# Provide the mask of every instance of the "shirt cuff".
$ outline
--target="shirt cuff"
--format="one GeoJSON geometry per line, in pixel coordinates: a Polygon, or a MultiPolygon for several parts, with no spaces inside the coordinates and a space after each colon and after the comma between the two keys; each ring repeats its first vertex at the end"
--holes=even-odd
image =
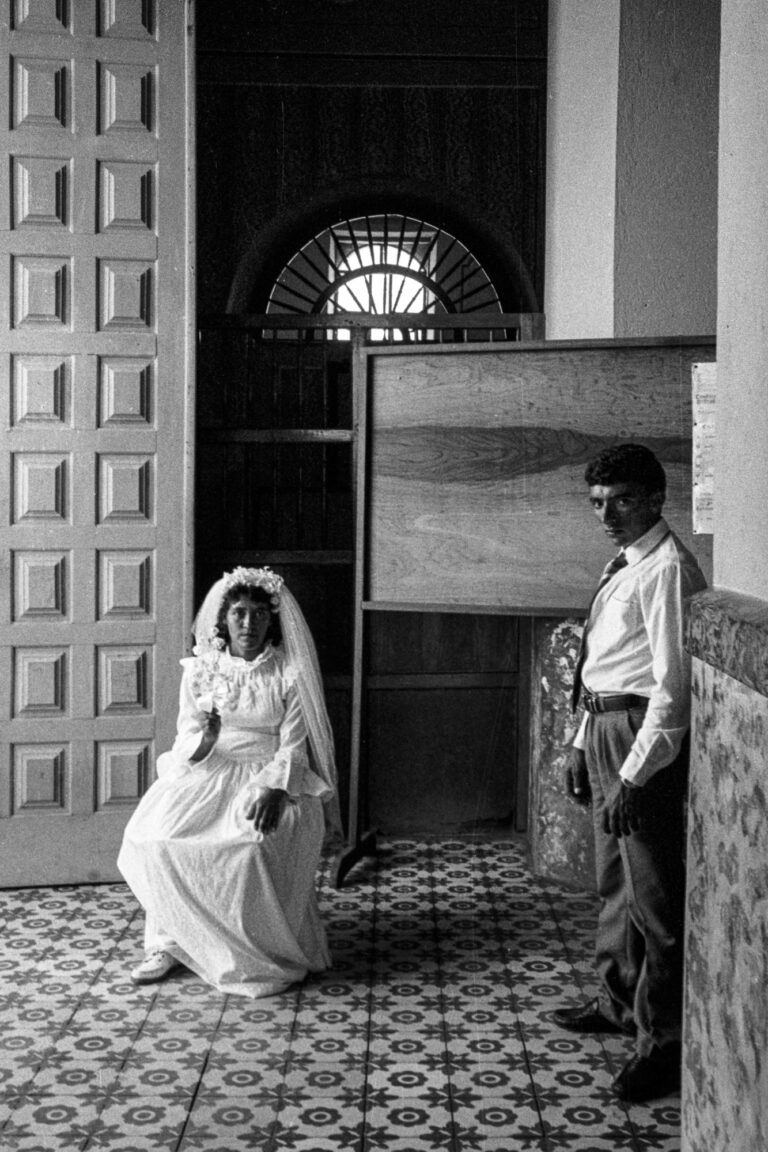
{"type": "Polygon", "coordinates": [[[586,720],[587,714],[585,713],[572,743],[572,747],[581,750],[583,750],[585,746],[585,740],[586,720]]]}
{"type": "Polygon", "coordinates": [[[654,734],[646,733],[641,729],[620,770],[621,779],[631,784],[642,786],[676,759],[686,728],[658,730],[654,734]]]}

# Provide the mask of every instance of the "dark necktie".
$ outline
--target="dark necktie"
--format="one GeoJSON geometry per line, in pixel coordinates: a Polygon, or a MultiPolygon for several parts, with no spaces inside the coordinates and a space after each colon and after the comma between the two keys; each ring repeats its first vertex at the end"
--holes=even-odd
{"type": "Polygon", "coordinates": [[[597,587],[591,599],[581,639],[575,668],[571,698],[572,711],[576,712],[581,692],[581,674],[586,655],[586,639],[590,614],[595,598],[603,587],[611,580],[614,575],[628,564],[626,556],[622,551],[608,563],[604,569],[597,587]]]}

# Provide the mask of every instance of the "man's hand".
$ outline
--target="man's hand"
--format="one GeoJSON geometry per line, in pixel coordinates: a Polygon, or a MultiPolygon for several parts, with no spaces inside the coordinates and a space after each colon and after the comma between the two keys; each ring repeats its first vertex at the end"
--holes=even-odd
{"type": "Polygon", "coordinates": [[[567,793],[579,804],[585,806],[589,804],[591,799],[591,793],[585,755],[581,748],[570,747],[565,776],[567,793]]]}
{"type": "Polygon", "coordinates": [[[618,838],[630,835],[632,832],[642,830],[642,788],[629,785],[619,779],[611,795],[606,800],[602,814],[603,830],[608,834],[612,834],[618,838]]]}
{"type": "Polygon", "coordinates": [[[246,820],[253,820],[255,830],[266,836],[277,828],[287,795],[283,789],[267,789],[251,804],[246,812],[246,820]]]}

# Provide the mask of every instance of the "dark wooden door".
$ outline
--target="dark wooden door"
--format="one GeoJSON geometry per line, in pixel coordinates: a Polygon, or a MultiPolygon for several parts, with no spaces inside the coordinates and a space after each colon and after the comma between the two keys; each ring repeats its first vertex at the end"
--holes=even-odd
{"type": "Polygon", "coordinates": [[[283,576],[296,597],[312,629],[324,675],[327,700],[336,739],[342,790],[342,811],[346,802],[352,650],[353,539],[351,343],[258,329],[211,329],[200,332],[198,351],[195,586],[198,605],[213,580],[237,565],[268,565],[283,576]]]}

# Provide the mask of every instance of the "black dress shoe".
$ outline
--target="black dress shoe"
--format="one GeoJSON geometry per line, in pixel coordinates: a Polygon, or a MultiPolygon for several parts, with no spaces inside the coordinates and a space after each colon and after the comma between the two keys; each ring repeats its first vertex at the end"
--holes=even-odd
{"type": "Polygon", "coordinates": [[[627,1031],[599,1011],[599,1000],[596,998],[586,1004],[573,1008],[556,1009],[553,1013],[553,1018],[559,1026],[569,1031],[585,1033],[623,1033],[627,1031]]]}
{"type": "Polygon", "coordinates": [[[636,1055],[628,1062],[613,1082],[613,1088],[619,1099],[629,1102],[641,1102],[662,1097],[679,1092],[681,1079],[681,1048],[677,1043],[661,1049],[656,1049],[648,1056],[636,1055]]]}

